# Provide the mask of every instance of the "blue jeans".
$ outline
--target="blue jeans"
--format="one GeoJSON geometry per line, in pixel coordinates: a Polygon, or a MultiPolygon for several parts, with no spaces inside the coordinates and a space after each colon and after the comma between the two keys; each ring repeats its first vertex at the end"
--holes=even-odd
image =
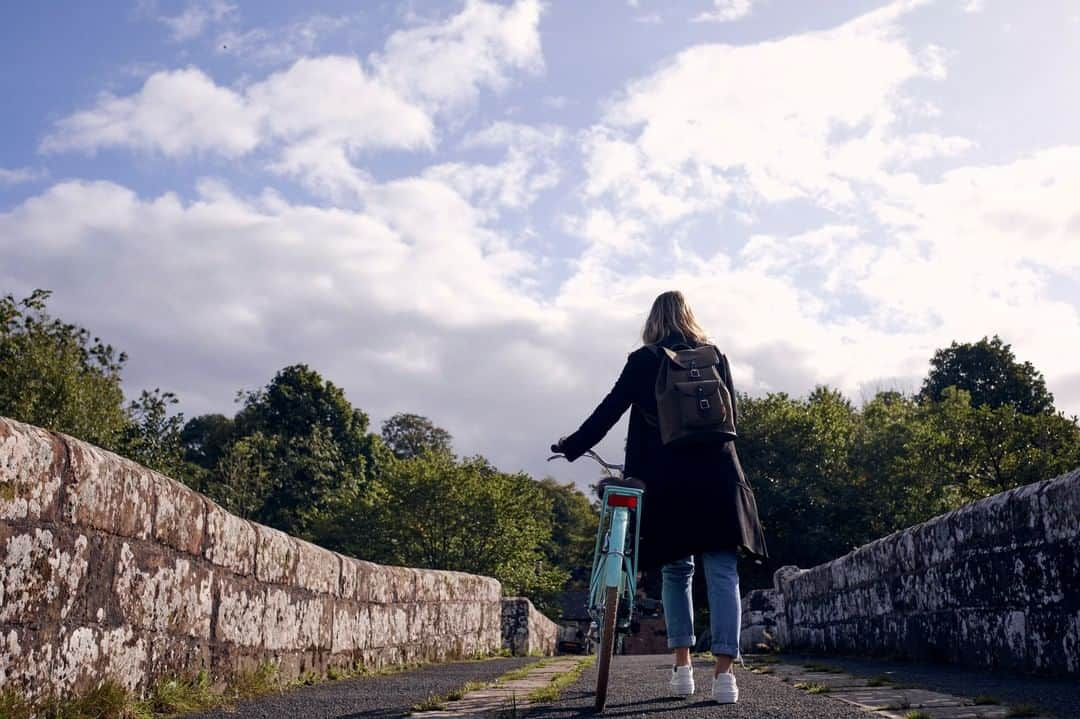
{"type": "MultiPolygon", "coordinates": [[[[736,551],[707,552],[702,554],[710,613],[711,650],[714,655],[738,656],[741,612],[736,551]]],[[[696,644],[693,618],[692,581],[695,567],[694,560],[691,556],[662,566],[662,598],[667,629],[669,648],[692,647],[696,644]]]]}

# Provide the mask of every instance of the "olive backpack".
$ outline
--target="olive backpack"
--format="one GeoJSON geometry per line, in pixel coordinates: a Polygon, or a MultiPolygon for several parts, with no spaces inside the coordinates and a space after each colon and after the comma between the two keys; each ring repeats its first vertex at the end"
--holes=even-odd
{"type": "Polygon", "coordinates": [[[663,444],[672,446],[687,444],[730,441],[736,438],[733,404],[733,399],[720,371],[722,356],[715,346],[706,344],[696,347],[676,344],[673,349],[657,345],[647,345],[660,361],[655,384],[655,394],[658,411],[656,418],[645,415],[650,424],[658,425],[663,444]]]}

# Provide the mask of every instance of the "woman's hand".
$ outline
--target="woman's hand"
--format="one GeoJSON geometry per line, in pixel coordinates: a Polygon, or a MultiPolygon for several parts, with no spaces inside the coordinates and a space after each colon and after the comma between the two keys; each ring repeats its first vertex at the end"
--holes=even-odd
{"type": "Polygon", "coordinates": [[[563,443],[566,439],[566,436],[560,438],[557,442],[551,445],[550,450],[554,453],[561,454],[565,454],[565,451],[563,447],[563,443]]]}

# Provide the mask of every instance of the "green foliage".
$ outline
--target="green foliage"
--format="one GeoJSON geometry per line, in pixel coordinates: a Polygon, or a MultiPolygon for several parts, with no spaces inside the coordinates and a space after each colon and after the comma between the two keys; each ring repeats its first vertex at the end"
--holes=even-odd
{"type": "Polygon", "coordinates": [[[381,434],[384,443],[398,459],[408,459],[416,457],[425,452],[448,453],[452,452],[452,436],[444,429],[435,425],[427,418],[416,414],[400,413],[394,415],[383,423],[381,434]]]}
{"type": "Polygon", "coordinates": [[[213,470],[221,459],[232,440],[235,429],[235,421],[220,414],[208,414],[195,417],[186,423],[181,432],[181,438],[185,461],[206,470],[213,470]]]}
{"type": "Polygon", "coordinates": [[[537,483],[526,475],[499,472],[481,457],[458,460],[446,453],[431,452],[387,465],[379,483],[379,500],[361,508],[345,521],[358,529],[351,540],[357,545],[345,547],[359,556],[387,563],[438,569],[450,569],[492,576],[500,580],[505,594],[529,596],[541,609],[551,605],[567,574],[547,560],[541,549],[551,538],[551,503],[537,483]]]}
{"type": "Polygon", "coordinates": [[[975,406],[968,391],[948,386],[938,401],[922,401],[894,392],[881,392],[858,410],[832,390],[820,388],[803,400],[776,393],[761,398],[741,397],[740,458],[755,490],[772,557],[771,567],[749,567],[748,585],[769,586],[773,568],[787,563],[807,567],[832,559],[859,545],[989,495],[1057,475],[1080,465],[1080,425],[1059,413],[1022,414],[1011,404],[975,406]]]}
{"type": "Polygon", "coordinates": [[[599,516],[597,507],[572,483],[561,484],[549,477],[539,481],[538,486],[552,505],[552,531],[550,539],[542,545],[542,550],[549,563],[566,571],[576,585],[587,586],[599,516]]]}
{"type": "Polygon", "coordinates": [[[188,456],[206,465],[216,460],[201,488],[228,509],[246,517],[307,538],[317,539],[316,528],[325,525],[329,518],[351,506],[370,484],[377,467],[377,439],[368,433],[368,417],[349,403],[342,390],[305,365],[295,365],[282,369],[265,388],[241,395],[243,406],[231,423],[217,416],[198,418],[184,428],[188,456]]]}
{"type": "Polygon", "coordinates": [[[10,687],[6,687],[0,693],[0,717],[7,719],[33,719],[34,713],[34,706],[14,689],[10,687]]]}
{"type": "Polygon", "coordinates": [[[127,410],[129,421],[122,434],[117,448],[118,452],[142,464],[173,478],[182,479],[190,473],[185,461],[181,433],[184,423],[183,414],[169,414],[169,408],[179,402],[173,393],[155,389],[151,391],[143,390],[138,400],[132,401],[127,410]]]}
{"type": "Polygon", "coordinates": [[[220,698],[213,692],[208,673],[201,671],[189,679],[167,678],[155,683],[144,702],[148,710],[155,715],[167,715],[183,714],[214,707],[220,702],[220,698]]]}
{"type": "Polygon", "coordinates": [[[755,489],[761,518],[766,531],[771,554],[786,563],[811,566],[822,559],[842,554],[860,533],[857,519],[849,510],[849,502],[858,501],[858,490],[847,458],[855,442],[859,415],[851,404],[836,392],[827,388],[817,388],[807,400],[794,399],[783,393],[771,394],[763,398],[740,397],[740,437],[738,451],[747,474],[755,489]]]}
{"type": "Polygon", "coordinates": [[[0,414],[51,430],[67,433],[106,448],[115,448],[128,422],[123,406],[120,374],[127,357],[91,334],[88,330],[50,317],[46,310],[46,304],[51,292],[36,289],[29,297],[18,301],[10,294],[0,299],[0,414]]]}
{"type": "Polygon", "coordinates": [[[1053,413],[1053,397],[1047,390],[1043,376],[1030,362],[1018,363],[1010,346],[995,335],[992,339],[985,337],[974,343],[953,343],[947,348],[938,350],[931,360],[931,370],[924,382],[920,395],[923,400],[939,401],[943,399],[946,389],[952,387],[969,392],[973,407],[989,406],[995,408],[1007,405],[1024,414],[1053,413]]]}

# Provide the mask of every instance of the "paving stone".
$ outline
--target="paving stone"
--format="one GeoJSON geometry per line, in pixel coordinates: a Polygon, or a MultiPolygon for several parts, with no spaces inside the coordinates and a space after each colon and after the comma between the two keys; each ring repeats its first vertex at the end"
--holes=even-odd
{"type": "Polygon", "coordinates": [[[575,668],[581,659],[567,657],[533,669],[523,678],[505,681],[470,692],[459,700],[447,702],[444,709],[420,712],[410,715],[427,719],[439,719],[455,717],[472,717],[504,711],[511,705],[521,709],[531,705],[527,698],[531,692],[548,686],[554,678],[575,668]]]}
{"type": "Polygon", "coordinates": [[[792,684],[802,682],[820,684],[833,688],[849,688],[867,687],[868,679],[843,674],[820,672],[805,672],[803,673],[794,673],[786,675],[792,684]]]}
{"type": "MultiPolygon", "coordinates": [[[[966,706],[962,707],[951,707],[929,708],[919,709],[928,719],[1003,719],[1008,716],[1007,708],[999,706],[966,706]]],[[[910,709],[902,710],[887,710],[879,712],[877,715],[891,719],[906,719],[910,709]]]]}
{"type": "Polygon", "coordinates": [[[836,699],[874,710],[901,708],[906,710],[920,708],[962,706],[969,704],[968,700],[960,697],[919,689],[896,689],[879,688],[853,689],[836,693],[836,699]]]}

